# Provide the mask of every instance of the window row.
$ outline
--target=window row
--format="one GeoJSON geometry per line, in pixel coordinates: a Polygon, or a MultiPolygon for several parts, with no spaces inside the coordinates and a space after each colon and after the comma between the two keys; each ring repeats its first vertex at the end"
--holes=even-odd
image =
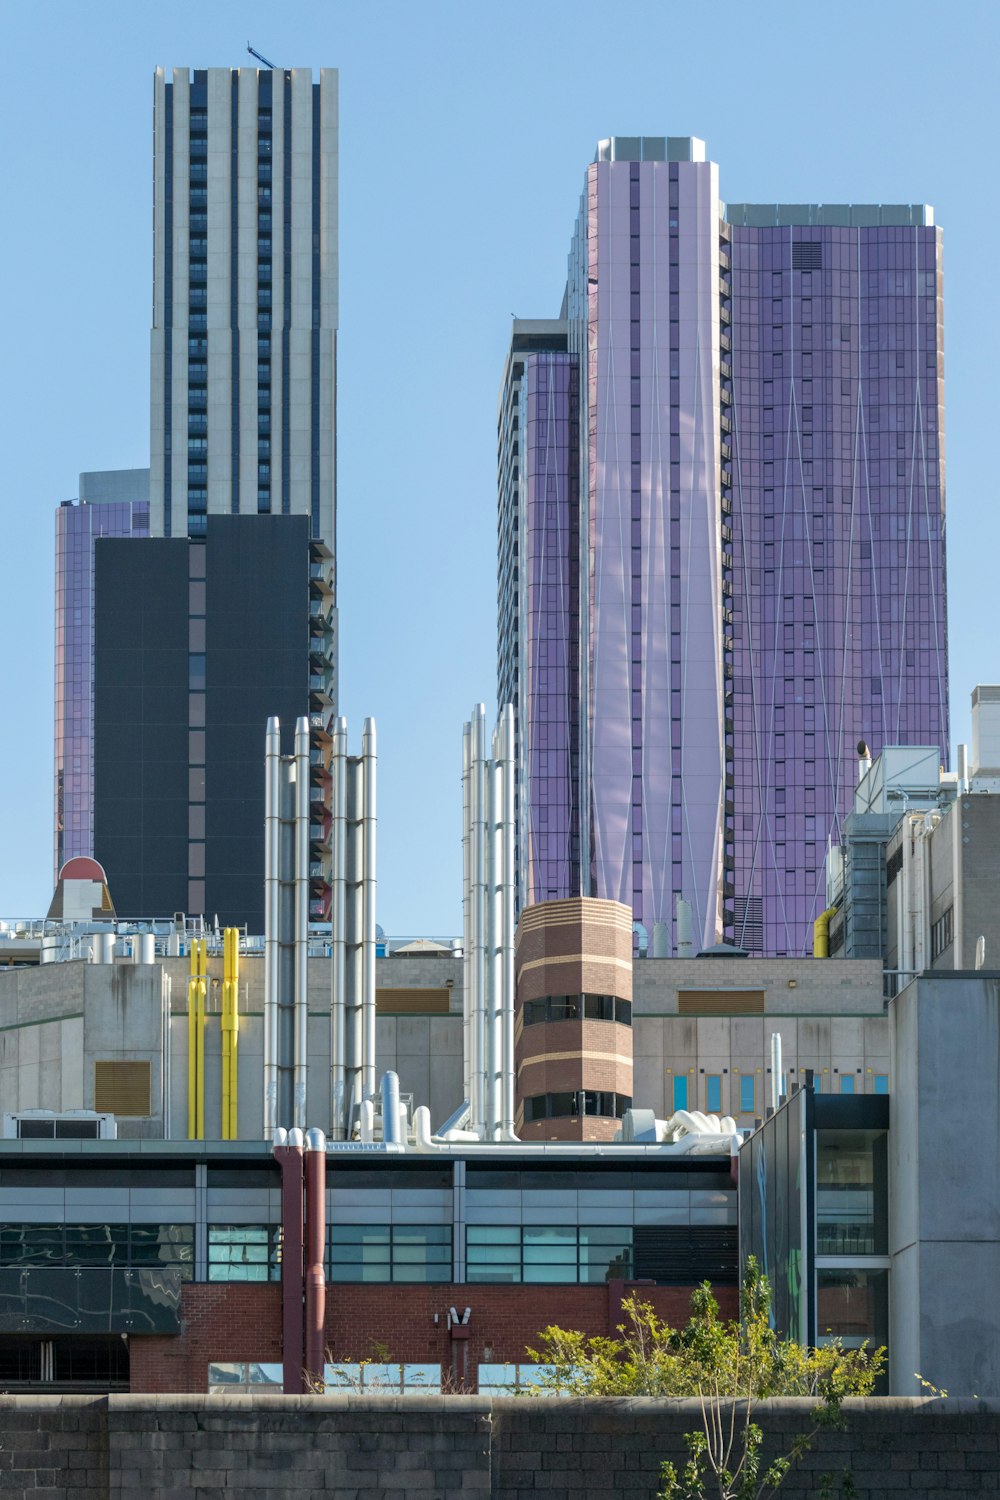
{"type": "Polygon", "coordinates": [[[525,1002],[522,1008],[523,1025],[530,1025],[544,1022],[590,1020],[609,1021],[628,1026],[632,1025],[632,1002],[608,995],[584,994],[580,995],[558,995],[525,1002]]]}
{"type": "MultiPolygon", "coordinates": [[[[674,1074],[668,1079],[667,1088],[668,1105],[673,1111],[699,1109],[711,1114],[760,1114],[769,1097],[769,1076],[750,1073],[727,1075],[709,1073],[703,1075],[703,1089],[698,1090],[698,1074],[674,1074]],[[725,1102],[728,1093],[728,1108],[725,1102]]],[[[864,1092],[854,1072],[832,1072],[816,1069],[813,1078],[814,1092],[849,1094],[864,1092]]],[[[869,1093],[889,1094],[889,1074],[872,1072],[869,1093]]]]}
{"type": "Polygon", "coordinates": [[[527,1097],[524,1101],[524,1120],[528,1122],[550,1119],[590,1116],[620,1120],[632,1106],[632,1098],[609,1091],[577,1090],[578,1091],[549,1093],[527,1097]]]}
{"type": "Polygon", "coordinates": [[[0,1267],[156,1267],[179,1272],[183,1280],[193,1280],[194,1258],[194,1232],[191,1224],[7,1224],[0,1226],[0,1267]]]}
{"type": "MultiPolygon", "coordinates": [[[[324,1366],[324,1381],[327,1393],[356,1393],[402,1396],[440,1393],[442,1388],[442,1366],[437,1363],[332,1363],[324,1366]]],[[[549,1383],[555,1375],[554,1366],[525,1362],[479,1363],[477,1370],[477,1388],[480,1395],[506,1395],[518,1393],[559,1394],[549,1383]]],[[[282,1389],[283,1371],[281,1364],[268,1362],[211,1362],[208,1368],[208,1393],[214,1395],[282,1389]]]]}
{"type": "MultiPolygon", "coordinates": [[[[467,1282],[520,1284],[595,1283],[635,1277],[665,1284],[689,1284],[708,1278],[717,1283],[736,1278],[735,1226],[667,1225],[469,1225],[466,1232],[466,1276],[467,1282]]],[[[0,1230],[0,1267],[156,1268],[177,1272],[183,1281],[194,1280],[194,1230],[192,1225],[47,1225],[8,1225],[0,1230]]],[[[449,1283],[454,1277],[452,1225],[368,1224],[333,1224],[328,1229],[327,1277],[333,1283],[449,1283]]],[[[209,1224],[207,1279],[211,1282],[275,1281],[281,1277],[281,1228],[276,1225],[231,1225],[209,1224]]]]}

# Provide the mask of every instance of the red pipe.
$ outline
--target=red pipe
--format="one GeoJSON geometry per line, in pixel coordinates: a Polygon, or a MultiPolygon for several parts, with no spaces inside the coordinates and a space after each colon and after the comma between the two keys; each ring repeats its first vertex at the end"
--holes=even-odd
{"type": "Polygon", "coordinates": [[[273,1149],[281,1169],[282,1263],[281,1267],[282,1311],[283,1392],[287,1394],[304,1394],[306,1387],[305,1372],[306,1360],[303,1313],[303,1223],[304,1203],[303,1148],[299,1146],[278,1146],[273,1149]]]}
{"type": "Polygon", "coordinates": [[[311,1381],[315,1387],[322,1389],[325,1358],[325,1322],[326,1158],[325,1140],[319,1131],[309,1131],[315,1142],[305,1155],[306,1199],[306,1233],[304,1277],[305,1285],[305,1365],[311,1381]]]}

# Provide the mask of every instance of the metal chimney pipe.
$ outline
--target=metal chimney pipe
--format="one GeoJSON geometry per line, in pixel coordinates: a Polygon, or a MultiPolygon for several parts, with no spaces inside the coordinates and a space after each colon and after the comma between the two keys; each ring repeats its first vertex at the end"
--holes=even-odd
{"type": "Polygon", "coordinates": [[[771,1035],[771,1101],[772,1109],[776,1111],[779,1106],[781,1094],[782,1062],[782,1042],[780,1033],[774,1031],[771,1035]]]}
{"type": "Polygon", "coordinates": [[[363,1079],[364,985],[362,895],[364,829],[362,814],[363,786],[363,769],[360,757],[349,757],[346,761],[346,787],[345,942],[345,1117],[348,1136],[352,1127],[354,1115],[364,1099],[363,1079]]]}
{"type": "Polygon", "coordinates": [[[346,860],[347,848],[346,795],[347,724],[345,718],[338,718],[334,723],[331,768],[333,785],[331,946],[332,952],[331,1079],[331,1119],[333,1140],[343,1140],[349,1137],[351,1123],[347,1116],[345,1082],[346,1038],[345,1014],[346,964],[346,860]]]}
{"type": "Polygon", "coordinates": [[[502,960],[501,971],[503,1032],[502,1053],[502,1139],[515,1140],[515,919],[514,864],[515,833],[514,818],[514,743],[513,708],[509,704],[502,708],[499,725],[499,753],[502,770],[501,791],[502,800],[500,835],[503,863],[501,913],[501,942],[502,960]]]}
{"type": "Polygon", "coordinates": [[[472,1100],[472,975],[472,724],[463,724],[462,733],[462,1012],[463,1099],[472,1100]]]}
{"type": "Polygon", "coordinates": [[[494,733],[492,758],[487,767],[488,815],[488,950],[486,956],[488,975],[488,1042],[487,1139],[496,1140],[501,1130],[503,1111],[503,1037],[504,1033],[503,994],[503,850],[502,842],[503,772],[498,753],[498,736],[494,733]]]}
{"type": "Polygon", "coordinates": [[[693,955],[692,920],[692,911],[690,902],[684,898],[678,897],[676,901],[675,916],[675,948],[677,957],[689,958],[693,955]]]}
{"type": "Polygon", "coordinates": [[[263,1100],[263,1138],[271,1140],[277,1123],[277,1093],[278,1031],[277,1012],[279,956],[280,790],[280,723],[276,717],[267,720],[265,748],[265,958],[263,1100]]]}
{"type": "Polygon", "coordinates": [[[376,730],[374,718],[367,718],[364,722],[362,741],[363,796],[362,879],[362,1000],[363,1066],[362,1089],[365,1097],[374,1097],[376,1082],[376,967],[375,963],[376,893],[376,730]]]}
{"type": "Polygon", "coordinates": [[[400,1131],[400,1101],[399,1078],[395,1072],[388,1071],[383,1074],[381,1083],[382,1099],[382,1126],[383,1142],[387,1144],[401,1144],[400,1131]]]}
{"type": "Polygon", "coordinates": [[[281,1264],[283,1388],[284,1394],[304,1394],[306,1357],[303,1300],[304,1243],[303,1239],[304,1213],[303,1136],[300,1129],[294,1128],[287,1133],[283,1143],[273,1146],[281,1171],[282,1260],[281,1264]]]}
{"type": "Polygon", "coordinates": [[[957,745],[957,791],[959,796],[966,794],[968,790],[969,772],[969,747],[965,743],[957,745]]]}
{"type": "Polygon", "coordinates": [[[308,1035],[308,952],[310,789],[310,734],[308,717],[300,717],[296,722],[294,741],[295,805],[294,859],[295,863],[294,902],[294,1003],[293,1124],[305,1128],[307,1099],[308,1035]]]}
{"type": "Polygon", "coordinates": [[[485,1138],[486,1120],[486,1078],[487,1056],[485,1003],[486,980],[485,937],[487,836],[486,815],[486,783],[485,708],[479,703],[473,713],[472,807],[473,811],[472,834],[473,879],[471,892],[473,919],[473,1069],[472,1128],[481,1140],[485,1138]]]}
{"type": "Polygon", "coordinates": [[[312,1128],[306,1134],[305,1171],[305,1252],[304,1256],[305,1352],[304,1366],[308,1377],[316,1388],[323,1389],[325,1354],[325,1316],[326,1294],[325,1268],[326,1224],[326,1142],[322,1130],[312,1128]]]}

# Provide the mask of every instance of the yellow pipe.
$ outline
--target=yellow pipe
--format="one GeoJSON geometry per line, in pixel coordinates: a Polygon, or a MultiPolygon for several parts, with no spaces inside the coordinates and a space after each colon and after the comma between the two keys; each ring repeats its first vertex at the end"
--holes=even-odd
{"type": "Polygon", "coordinates": [[[829,928],[831,919],[838,909],[834,906],[823,911],[814,921],[814,931],[813,954],[814,958],[829,958],[829,928]]]}
{"type": "Polygon", "coordinates": [[[188,1139],[200,1139],[204,1138],[204,1037],[206,1002],[207,940],[193,939],[191,945],[188,995],[188,1139]]]}
{"type": "Polygon", "coordinates": [[[190,975],[188,985],[187,1005],[188,1023],[187,1050],[187,1128],[188,1139],[196,1139],[197,1051],[196,1039],[197,1029],[196,996],[198,953],[198,944],[196,940],[192,942],[190,953],[190,975]]]}
{"type": "Polygon", "coordinates": [[[235,928],[226,928],[224,935],[224,976],[222,998],[221,1034],[222,1042],[222,1140],[238,1139],[237,1119],[238,1091],[238,986],[239,964],[239,931],[235,928]]]}
{"type": "Polygon", "coordinates": [[[221,1128],[220,1135],[223,1140],[228,1138],[230,1074],[230,1046],[231,1038],[228,1026],[230,975],[230,937],[228,927],[224,932],[224,970],[220,1037],[221,1043],[221,1128]]]}

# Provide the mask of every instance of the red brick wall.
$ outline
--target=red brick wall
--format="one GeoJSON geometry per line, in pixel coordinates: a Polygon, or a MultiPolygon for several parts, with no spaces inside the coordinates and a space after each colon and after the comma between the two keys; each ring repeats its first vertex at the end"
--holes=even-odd
{"type": "MultiPolygon", "coordinates": [[[[333,1361],[355,1362],[385,1356],[389,1361],[438,1362],[460,1380],[465,1369],[473,1379],[488,1346],[492,1363],[523,1360],[541,1329],[552,1323],[593,1333],[611,1333],[621,1320],[620,1299],[634,1289],[671,1322],[682,1323],[687,1317],[691,1289],[618,1283],[594,1285],[330,1285],[327,1290],[327,1342],[333,1361]],[[454,1306],[461,1318],[466,1306],[471,1308],[468,1340],[451,1339],[447,1326],[448,1308],[454,1306]]],[[[130,1340],[132,1392],[205,1392],[210,1361],[281,1361],[279,1284],[227,1284],[188,1284],[182,1294],[182,1335],[130,1340]]],[[[736,1316],[737,1288],[725,1287],[716,1293],[725,1316],[736,1316]]]]}
{"type": "Polygon", "coordinates": [[[206,1392],[208,1363],[244,1361],[281,1362],[281,1287],[276,1283],[199,1283],[184,1285],[182,1292],[180,1337],[137,1337],[130,1339],[130,1384],[132,1392],[206,1392]]]}

